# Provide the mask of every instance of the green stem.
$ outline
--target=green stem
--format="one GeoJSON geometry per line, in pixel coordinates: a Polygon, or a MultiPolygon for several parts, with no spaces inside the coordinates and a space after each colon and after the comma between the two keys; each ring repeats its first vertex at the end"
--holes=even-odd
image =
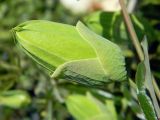
{"type": "MultiPolygon", "coordinates": [[[[125,0],[119,0],[119,2],[121,6],[122,11],[126,25],[130,34],[131,38],[131,39],[136,50],[140,60],[143,61],[144,59],[144,55],[139,41],[134,28],[130,18],[127,11],[124,1],[125,0]]],[[[155,106],[158,104],[155,94],[154,90],[153,90],[149,88],[149,91],[151,95],[153,102],[158,118],[160,118],[159,107],[160,106],[155,106]]],[[[154,81],[155,84],[156,82],[154,81]]],[[[150,83],[152,84],[152,82],[150,83]]],[[[153,85],[155,86],[154,84],[153,85]]]]}
{"type": "Polygon", "coordinates": [[[48,107],[47,105],[48,108],[47,113],[48,111],[48,115],[46,120],[53,120],[53,114],[52,116],[53,111],[52,106],[52,100],[48,100],[48,107]]]}
{"type": "Polygon", "coordinates": [[[155,79],[153,75],[152,76],[154,89],[156,93],[157,97],[159,100],[160,102],[160,91],[155,79]]]}
{"type": "Polygon", "coordinates": [[[61,103],[65,103],[63,102],[65,101],[59,92],[56,81],[57,80],[51,79],[51,83],[53,88],[53,93],[58,101],[61,103]]]}

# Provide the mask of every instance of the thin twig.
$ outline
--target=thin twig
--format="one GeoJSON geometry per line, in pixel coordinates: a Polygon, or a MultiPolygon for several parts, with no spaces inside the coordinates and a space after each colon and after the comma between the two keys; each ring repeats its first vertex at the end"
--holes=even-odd
{"type": "Polygon", "coordinates": [[[159,100],[160,102],[160,91],[158,86],[152,74],[153,84],[154,88],[157,95],[157,97],[159,100]]]}
{"type": "Polygon", "coordinates": [[[132,23],[127,11],[126,6],[125,8],[125,4],[123,0],[119,0],[123,14],[125,22],[127,26],[129,32],[132,39],[131,39],[136,49],[138,55],[141,61],[145,59],[144,58],[143,52],[141,47],[137,36],[132,23]]]}

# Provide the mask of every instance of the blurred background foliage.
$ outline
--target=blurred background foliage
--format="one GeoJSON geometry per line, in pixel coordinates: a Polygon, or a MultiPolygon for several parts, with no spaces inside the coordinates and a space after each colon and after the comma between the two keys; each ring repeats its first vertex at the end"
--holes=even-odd
{"type": "MultiPolygon", "coordinates": [[[[89,10],[83,13],[75,13],[73,9],[71,10],[67,9],[63,3],[58,0],[0,0],[0,120],[74,120],[75,118],[78,120],[86,119],[84,120],[99,120],[108,119],[119,120],[139,120],[144,119],[143,115],[137,101],[136,94],[136,90],[124,83],[123,84],[115,83],[107,85],[105,89],[101,90],[96,88],[90,88],[65,81],[55,81],[50,78],[42,67],[37,65],[18,49],[11,35],[10,30],[17,25],[25,21],[35,19],[41,19],[75,25],[78,20],[82,20],[92,30],[110,40],[118,44],[123,49],[126,59],[128,75],[134,81],[138,58],[132,44],[121,14],[120,12],[97,11],[97,7],[95,9],[89,10]],[[92,116],[92,118],[88,119],[88,115],[92,116]],[[109,111],[112,114],[108,114],[109,111]],[[79,94],[77,95],[72,95],[73,94],[79,94]],[[65,100],[67,104],[66,107],[65,100]]],[[[151,68],[158,84],[160,87],[160,16],[158,11],[160,11],[160,0],[140,0],[136,5],[131,15],[132,20],[140,41],[146,35],[148,39],[151,68]]]]}

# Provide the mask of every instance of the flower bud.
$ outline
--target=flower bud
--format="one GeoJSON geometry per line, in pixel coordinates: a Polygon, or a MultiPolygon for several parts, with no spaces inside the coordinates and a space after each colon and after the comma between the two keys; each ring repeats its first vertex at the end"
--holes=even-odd
{"type": "Polygon", "coordinates": [[[32,21],[28,21],[14,28],[13,29],[14,36],[17,43],[27,54],[37,62],[46,68],[47,68],[53,73],[52,77],[56,79],[62,79],[79,82],[80,83],[91,86],[101,86],[107,83],[115,81],[122,81],[126,79],[126,74],[124,57],[120,49],[117,45],[102,37],[96,34],[91,31],[80,22],[79,21],[76,27],[69,25],[46,21],[40,20],[36,20],[32,21]]]}

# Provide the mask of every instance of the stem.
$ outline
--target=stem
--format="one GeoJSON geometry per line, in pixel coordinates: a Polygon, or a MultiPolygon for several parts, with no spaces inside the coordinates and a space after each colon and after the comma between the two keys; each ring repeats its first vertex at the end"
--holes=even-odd
{"type": "MultiPolygon", "coordinates": [[[[126,25],[130,34],[131,38],[131,39],[136,50],[140,60],[143,61],[144,59],[144,55],[139,41],[134,28],[130,18],[127,11],[124,1],[125,0],[119,0],[119,2],[121,6],[122,11],[126,25]]],[[[160,118],[159,108],[160,107],[155,105],[158,105],[157,98],[156,100],[155,92],[149,88],[149,91],[151,95],[152,101],[153,99],[153,104],[155,108],[158,118],[160,118]]],[[[155,79],[153,83],[156,83],[155,81],[155,79]]],[[[153,84],[154,86],[155,87],[156,87],[155,84],[153,84]]],[[[157,96],[159,97],[158,93],[157,96]]]]}
{"type": "Polygon", "coordinates": [[[53,87],[53,93],[56,98],[60,103],[64,103],[64,99],[63,98],[59,92],[59,90],[58,90],[56,81],[53,79],[51,79],[51,83],[53,87]]]}
{"type": "Polygon", "coordinates": [[[126,24],[131,37],[131,39],[134,45],[138,55],[141,61],[145,59],[144,58],[143,52],[141,47],[137,36],[132,23],[127,11],[126,6],[125,8],[125,4],[123,0],[119,0],[122,10],[122,11],[124,18],[126,24]]]}
{"type": "Polygon", "coordinates": [[[153,76],[152,77],[153,81],[153,85],[156,93],[159,100],[160,102],[160,91],[158,86],[153,76]]]}
{"type": "Polygon", "coordinates": [[[52,100],[48,100],[48,111],[47,109],[48,114],[46,115],[48,115],[46,119],[47,120],[52,120],[53,117],[52,112],[53,114],[52,104],[52,100]]]}

